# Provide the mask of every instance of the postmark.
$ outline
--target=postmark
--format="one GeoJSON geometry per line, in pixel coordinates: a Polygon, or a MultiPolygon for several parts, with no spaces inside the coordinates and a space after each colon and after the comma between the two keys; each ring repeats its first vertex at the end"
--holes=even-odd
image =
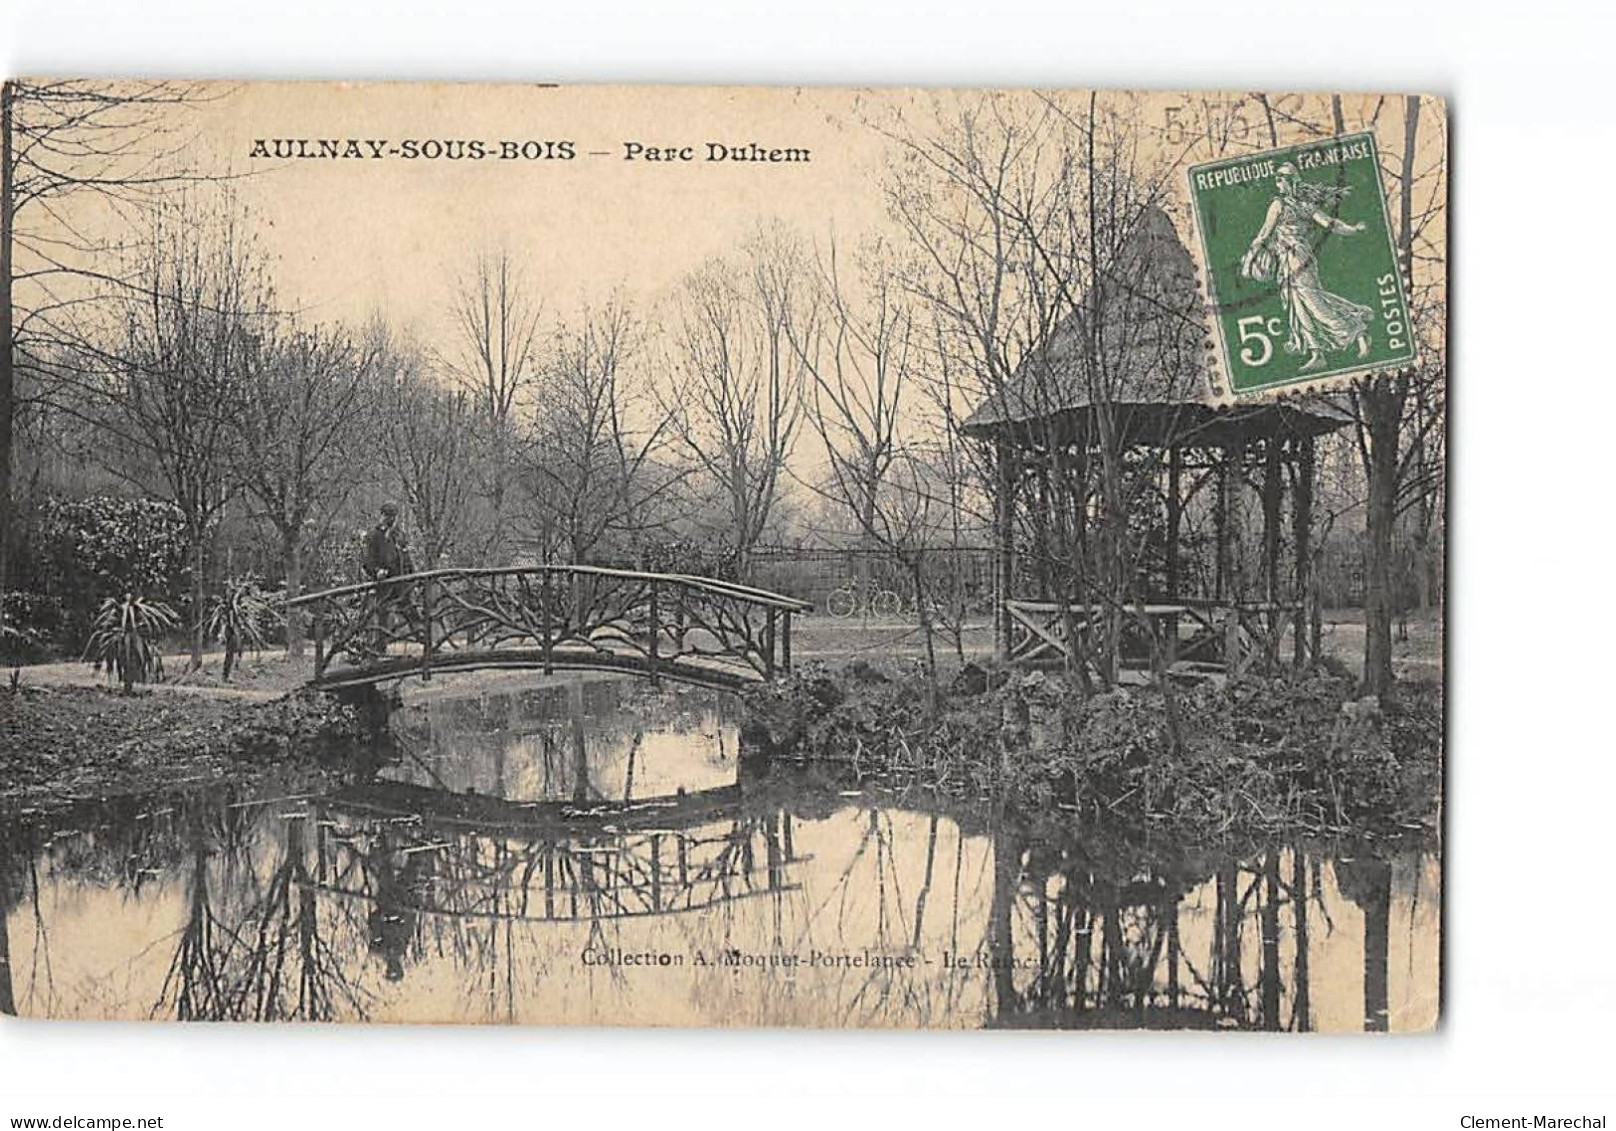
{"type": "Polygon", "coordinates": [[[1336,385],[1353,376],[1409,366],[1418,352],[1409,314],[1406,281],[1396,255],[1374,134],[1364,131],[1191,166],[1187,172],[1197,254],[1205,281],[1213,341],[1212,398],[1222,402],[1336,385]]]}

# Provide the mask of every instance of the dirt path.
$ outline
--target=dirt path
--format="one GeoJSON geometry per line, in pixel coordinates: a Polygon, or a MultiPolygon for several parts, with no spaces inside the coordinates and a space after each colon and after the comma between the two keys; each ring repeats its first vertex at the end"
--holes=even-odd
{"type": "MultiPolygon", "coordinates": [[[[1444,668],[1443,623],[1439,615],[1429,614],[1421,617],[1411,617],[1407,623],[1407,637],[1402,639],[1394,629],[1393,642],[1393,667],[1397,678],[1418,681],[1440,681],[1444,668]]],[[[1359,611],[1333,613],[1327,610],[1325,615],[1321,643],[1324,652],[1338,660],[1351,671],[1358,672],[1362,666],[1366,631],[1359,611]]]]}
{"type": "MultiPolygon", "coordinates": [[[[241,660],[231,682],[225,683],[219,675],[223,662],[223,652],[204,653],[202,669],[196,672],[186,672],[189,653],[170,653],[163,656],[165,678],[162,682],[143,686],[141,690],[233,700],[267,702],[283,697],[306,679],[312,668],[311,661],[292,662],[279,653],[266,653],[241,660]]],[[[23,666],[16,671],[23,687],[108,689],[116,686],[105,673],[83,661],[63,661],[23,666]]]]}

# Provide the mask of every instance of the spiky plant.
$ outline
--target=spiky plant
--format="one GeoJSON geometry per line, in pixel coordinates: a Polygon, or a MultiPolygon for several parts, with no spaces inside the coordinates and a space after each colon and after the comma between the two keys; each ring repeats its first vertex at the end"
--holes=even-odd
{"type": "Polygon", "coordinates": [[[159,681],[162,677],[162,661],[157,645],[164,634],[174,629],[180,623],[177,614],[165,603],[128,593],[121,598],[105,598],[92,623],[92,631],[84,653],[85,659],[100,668],[104,665],[110,678],[119,679],[126,694],[132,692],[134,684],[159,681]]]}
{"type": "Polygon", "coordinates": [[[228,579],[222,592],[215,598],[209,607],[205,628],[209,637],[221,641],[225,650],[222,678],[229,681],[237,659],[248,650],[257,653],[265,648],[269,629],[280,619],[273,597],[263,592],[252,578],[228,579]]]}

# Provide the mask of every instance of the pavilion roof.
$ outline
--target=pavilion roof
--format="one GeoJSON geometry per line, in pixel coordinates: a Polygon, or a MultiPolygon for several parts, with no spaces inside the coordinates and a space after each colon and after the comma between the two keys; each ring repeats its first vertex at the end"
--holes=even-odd
{"type": "Polygon", "coordinates": [[[1099,285],[1084,296],[1041,345],[1029,350],[1004,388],[982,402],[961,426],[965,434],[1035,448],[1082,443],[1096,426],[1096,401],[1110,405],[1128,444],[1159,447],[1223,446],[1271,436],[1316,436],[1350,423],[1350,415],[1319,398],[1296,398],[1219,408],[1207,403],[1206,336],[1202,298],[1195,282],[1195,265],[1165,212],[1152,206],[1143,215],[1099,285]]]}

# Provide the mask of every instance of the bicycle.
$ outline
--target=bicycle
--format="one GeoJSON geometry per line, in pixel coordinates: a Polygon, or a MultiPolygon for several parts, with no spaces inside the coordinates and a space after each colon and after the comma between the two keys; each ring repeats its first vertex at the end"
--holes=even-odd
{"type": "Polygon", "coordinates": [[[896,617],[902,613],[904,602],[897,592],[875,586],[863,587],[857,584],[838,587],[827,596],[826,609],[831,616],[846,620],[858,614],[881,617],[896,617]]]}

